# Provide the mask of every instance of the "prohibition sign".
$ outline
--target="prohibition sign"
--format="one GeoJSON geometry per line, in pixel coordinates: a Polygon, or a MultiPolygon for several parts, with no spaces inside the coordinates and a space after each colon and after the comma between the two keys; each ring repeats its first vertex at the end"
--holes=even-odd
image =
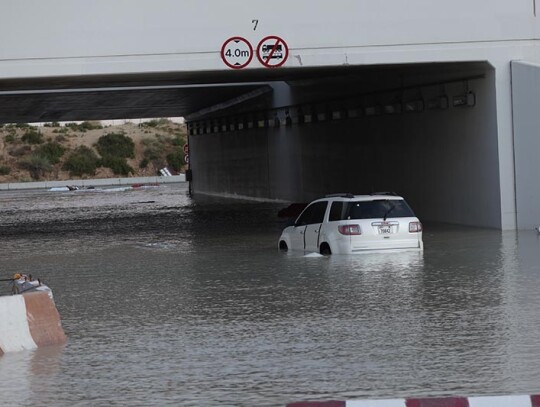
{"type": "Polygon", "coordinates": [[[241,69],[249,65],[253,57],[254,52],[252,46],[245,38],[236,36],[238,37],[232,37],[225,41],[221,49],[221,58],[226,65],[233,69],[241,69]]]}
{"type": "Polygon", "coordinates": [[[267,36],[260,41],[257,47],[257,58],[263,66],[270,68],[276,68],[282,66],[287,60],[289,53],[288,47],[285,41],[281,38],[277,36],[267,36]]]}

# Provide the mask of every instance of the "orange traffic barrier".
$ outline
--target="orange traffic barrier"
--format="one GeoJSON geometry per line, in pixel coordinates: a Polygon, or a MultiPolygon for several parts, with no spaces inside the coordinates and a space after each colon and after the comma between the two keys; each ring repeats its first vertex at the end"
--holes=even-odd
{"type": "Polygon", "coordinates": [[[61,324],[60,316],[54,302],[51,291],[47,289],[46,291],[35,291],[9,296],[0,296],[0,355],[10,352],[33,349],[44,346],[65,344],[67,339],[61,324]]]}
{"type": "Polygon", "coordinates": [[[65,343],[67,339],[62,327],[59,313],[52,298],[49,297],[49,293],[45,292],[31,292],[23,294],[26,306],[27,317],[31,335],[33,339],[38,347],[61,344],[65,343]]]}

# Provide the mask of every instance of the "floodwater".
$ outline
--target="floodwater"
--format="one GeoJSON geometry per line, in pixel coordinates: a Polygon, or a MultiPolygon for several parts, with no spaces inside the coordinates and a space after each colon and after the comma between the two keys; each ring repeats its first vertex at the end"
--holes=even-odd
{"type": "Polygon", "coordinates": [[[0,193],[0,230],[3,278],[20,271],[43,278],[54,290],[55,299],[69,340],[65,346],[13,353],[0,357],[0,406],[285,406],[287,401],[463,395],[529,394],[540,390],[540,239],[534,231],[510,232],[440,225],[425,225],[425,252],[370,254],[347,256],[312,257],[276,251],[277,241],[283,223],[275,214],[284,205],[213,199],[191,200],[183,184],[134,191],[76,191],[68,192],[22,191],[0,193]]]}

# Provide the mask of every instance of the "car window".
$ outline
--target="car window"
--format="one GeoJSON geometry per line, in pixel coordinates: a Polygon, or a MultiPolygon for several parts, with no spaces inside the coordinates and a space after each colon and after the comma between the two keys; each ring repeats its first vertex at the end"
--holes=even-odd
{"type": "Polygon", "coordinates": [[[333,201],[331,205],[329,217],[329,221],[338,221],[343,219],[343,212],[344,202],[340,201],[333,201]]]}
{"type": "Polygon", "coordinates": [[[322,223],[324,221],[324,217],[328,203],[327,201],[321,201],[323,202],[318,202],[313,205],[314,207],[313,215],[310,224],[322,223]]]}
{"type": "Polygon", "coordinates": [[[361,219],[384,218],[413,217],[415,216],[413,212],[404,200],[388,200],[384,200],[364,201],[350,202],[347,209],[345,219],[361,219]]]}
{"type": "Polygon", "coordinates": [[[296,222],[296,226],[300,226],[323,222],[324,217],[327,205],[327,201],[319,201],[321,202],[316,202],[308,206],[303,212],[296,222]]]}
{"type": "Polygon", "coordinates": [[[297,220],[295,224],[297,226],[307,225],[308,224],[308,220],[311,218],[313,210],[313,205],[309,205],[301,214],[299,218],[297,220]]]}

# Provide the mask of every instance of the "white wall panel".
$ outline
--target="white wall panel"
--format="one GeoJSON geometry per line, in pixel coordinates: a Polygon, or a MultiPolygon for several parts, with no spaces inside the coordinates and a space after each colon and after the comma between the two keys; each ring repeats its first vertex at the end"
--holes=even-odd
{"type": "MultiPolygon", "coordinates": [[[[231,36],[244,36],[255,46],[266,35],[279,35],[287,41],[291,50],[290,67],[301,62],[305,65],[332,63],[345,60],[342,49],[370,54],[370,47],[411,46],[481,42],[529,40],[535,38],[539,21],[534,15],[531,1],[481,0],[474,1],[390,0],[386,1],[358,0],[313,1],[309,0],[277,0],[270,2],[259,0],[113,0],[1,0],[0,7],[0,60],[8,64],[21,60],[26,60],[45,68],[59,59],[74,59],[61,62],[64,68],[71,63],[74,73],[86,73],[86,64],[92,65],[92,72],[100,67],[103,72],[113,71],[125,62],[128,66],[134,60],[148,63],[147,59],[156,62],[143,70],[178,69],[229,69],[221,62],[219,51],[224,41],[231,36]],[[312,58],[325,49],[323,59],[312,58]],[[255,31],[254,19],[259,23],[255,31]]],[[[250,67],[260,67],[255,58],[250,67]]]]}
{"type": "Polygon", "coordinates": [[[540,170],[540,97],[540,65],[522,62],[512,62],[512,90],[515,157],[516,191],[517,223],[518,229],[531,229],[535,226],[540,224],[540,184],[539,180],[540,170]]]}

